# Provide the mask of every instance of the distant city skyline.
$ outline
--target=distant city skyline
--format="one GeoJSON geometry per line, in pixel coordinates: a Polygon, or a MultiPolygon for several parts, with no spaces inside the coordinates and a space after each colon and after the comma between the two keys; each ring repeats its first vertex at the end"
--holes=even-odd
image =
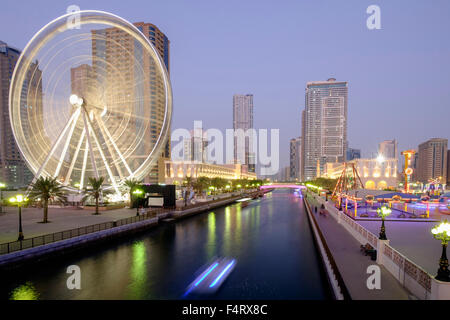
{"type": "MultiPolygon", "coordinates": [[[[106,1],[82,1],[76,3],[82,9],[93,9],[109,11],[132,22],[151,21],[171,39],[171,78],[174,96],[174,116],[171,129],[190,128],[193,120],[202,120],[206,128],[226,129],[230,127],[232,116],[229,106],[230,97],[237,92],[252,92],[255,97],[255,128],[280,128],[280,168],[289,164],[289,140],[300,135],[300,113],[304,106],[304,88],[307,82],[334,77],[349,82],[348,123],[348,141],[350,146],[361,150],[363,158],[376,153],[379,141],[396,138],[399,150],[416,149],[419,144],[432,138],[450,138],[447,121],[450,117],[450,62],[450,43],[443,40],[450,25],[446,15],[450,10],[449,1],[435,1],[431,7],[427,1],[378,1],[382,14],[382,30],[368,30],[366,26],[366,9],[372,1],[327,1],[321,4],[309,1],[287,1],[281,6],[274,8],[272,1],[230,1],[218,4],[207,1],[184,2],[180,1],[158,2],[133,1],[113,3],[106,1]],[[284,45],[274,53],[269,44],[275,40],[284,45]]],[[[0,39],[21,50],[36,32],[49,21],[65,13],[67,7],[73,3],[47,0],[39,3],[5,2],[0,13],[0,39]]]]}

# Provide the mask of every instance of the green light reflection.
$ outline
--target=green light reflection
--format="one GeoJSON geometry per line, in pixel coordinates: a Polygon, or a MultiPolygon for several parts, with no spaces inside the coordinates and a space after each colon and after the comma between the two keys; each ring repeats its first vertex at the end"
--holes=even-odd
{"type": "Polygon", "coordinates": [[[147,275],[146,262],[147,258],[145,242],[139,241],[132,244],[132,261],[130,271],[129,297],[129,298],[134,299],[138,299],[144,297],[147,287],[147,275]]]}
{"type": "Polygon", "coordinates": [[[212,212],[208,215],[208,239],[206,247],[207,251],[207,255],[208,259],[210,259],[214,256],[216,244],[215,245],[216,237],[216,223],[215,214],[216,213],[212,212]]]}
{"type": "Polygon", "coordinates": [[[12,291],[10,296],[10,300],[38,300],[40,294],[37,291],[34,286],[31,282],[28,282],[16,288],[12,291]]]}

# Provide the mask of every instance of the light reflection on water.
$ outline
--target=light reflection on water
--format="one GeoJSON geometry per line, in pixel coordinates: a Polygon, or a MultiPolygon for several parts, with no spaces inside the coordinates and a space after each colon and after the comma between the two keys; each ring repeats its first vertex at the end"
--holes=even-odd
{"type": "Polygon", "coordinates": [[[179,299],[187,287],[195,278],[195,274],[215,256],[225,256],[235,258],[237,262],[235,269],[215,296],[209,297],[216,299],[323,299],[327,297],[326,283],[321,273],[308,222],[303,210],[303,204],[289,192],[279,190],[263,199],[251,201],[244,209],[239,203],[185,219],[169,225],[162,225],[140,235],[106,244],[51,263],[7,279],[0,289],[1,298],[54,299],[179,299]],[[82,290],[68,290],[65,283],[68,276],[65,269],[72,264],[80,266],[82,277],[82,290]]]}

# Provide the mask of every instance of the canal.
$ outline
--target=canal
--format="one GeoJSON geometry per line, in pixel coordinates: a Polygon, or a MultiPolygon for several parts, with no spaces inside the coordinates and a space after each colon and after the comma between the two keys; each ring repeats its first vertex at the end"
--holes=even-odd
{"type": "Polygon", "coordinates": [[[201,268],[217,256],[234,257],[237,261],[236,267],[216,294],[207,299],[329,299],[330,295],[301,198],[296,197],[290,190],[277,190],[243,208],[238,203],[207,212],[169,224],[163,225],[140,234],[69,256],[10,275],[2,281],[1,299],[180,299],[201,268]],[[81,289],[67,290],[66,281],[70,275],[66,273],[68,265],[78,265],[81,271],[81,289]]]}

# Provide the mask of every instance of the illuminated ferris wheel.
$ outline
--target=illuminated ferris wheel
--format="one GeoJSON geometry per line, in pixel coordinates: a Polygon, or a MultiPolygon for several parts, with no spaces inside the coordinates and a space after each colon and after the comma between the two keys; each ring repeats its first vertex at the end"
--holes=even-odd
{"type": "Polygon", "coordinates": [[[118,192],[118,187],[125,179],[132,178],[142,180],[149,172],[161,153],[167,139],[172,110],[172,96],[169,78],[163,61],[147,38],[133,25],[120,17],[102,11],[81,11],[59,17],[42,28],[29,42],[18,61],[12,79],[10,90],[10,117],[13,133],[22,155],[35,176],[54,177],[73,191],[85,187],[89,177],[105,177],[107,188],[112,188],[118,192]],[[69,23],[76,14],[76,25],[69,23]]]}

